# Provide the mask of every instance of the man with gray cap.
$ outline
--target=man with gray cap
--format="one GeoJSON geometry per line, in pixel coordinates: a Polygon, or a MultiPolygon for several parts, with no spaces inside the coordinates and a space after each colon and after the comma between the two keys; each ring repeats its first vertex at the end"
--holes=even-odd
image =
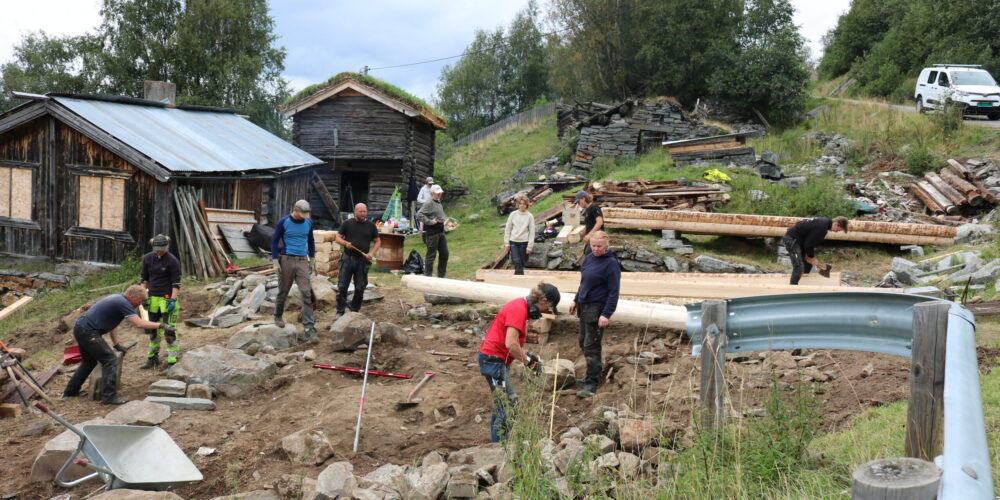
{"type": "MultiPolygon", "coordinates": [[[[140,270],[141,284],[148,292],[148,297],[142,302],[148,313],[149,320],[155,323],[162,322],[176,328],[179,311],[177,301],[181,278],[181,266],[179,260],[168,251],[170,238],[162,234],[158,234],[150,240],[152,250],[143,257],[140,270]]],[[[150,340],[148,345],[147,360],[140,368],[146,370],[156,367],[160,362],[158,356],[161,340],[165,338],[167,344],[166,351],[168,368],[178,361],[179,341],[176,331],[166,332],[161,328],[147,330],[150,340]]]]}
{"type": "Polygon", "coordinates": [[[423,240],[427,248],[424,275],[430,277],[433,273],[435,258],[440,255],[437,276],[443,279],[446,275],[447,261],[449,256],[444,226],[446,218],[440,201],[444,192],[440,185],[434,184],[431,189],[431,199],[423,205],[417,214],[417,220],[424,225],[423,240]]]}
{"type": "Polygon", "coordinates": [[[319,340],[315,332],[312,302],[311,277],[315,272],[315,244],[313,232],[313,223],[310,217],[310,204],[305,200],[298,200],[294,205],[291,213],[277,221],[271,244],[272,263],[279,276],[279,289],[275,306],[275,324],[282,328],[286,325],[282,317],[287,297],[293,282],[297,284],[302,297],[302,321],[305,335],[310,343],[316,344],[319,340]],[[279,242],[283,242],[283,248],[279,249],[279,242]]]}
{"type": "Polygon", "coordinates": [[[418,206],[421,207],[427,202],[431,200],[431,189],[434,183],[433,177],[427,177],[424,185],[420,189],[416,199],[418,206]]]}

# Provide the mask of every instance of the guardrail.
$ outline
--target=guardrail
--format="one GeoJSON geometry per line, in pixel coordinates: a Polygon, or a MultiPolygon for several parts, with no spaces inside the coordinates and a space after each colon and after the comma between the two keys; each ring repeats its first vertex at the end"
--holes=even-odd
{"type": "MultiPolygon", "coordinates": [[[[907,453],[917,457],[933,450],[938,419],[934,408],[943,399],[944,448],[940,456],[929,455],[942,470],[939,483],[933,478],[938,498],[945,500],[993,499],[993,484],[981,400],[976,353],[974,317],[971,312],[957,304],[922,296],[902,294],[830,293],[763,296],[688,304],[687,331],[692,340],[692,355],[702,355],[702,399],[708,423],[714,425],[721,421],[725,353],[803,348],[851,350],[892,354],[911,358],[911,396],[907,427],[907,453]],[[922,414],[914,419],[916,399],[932,408],[919,408],[922,414]],[[941,376],[943,380],[943,398],[933,392],[940,391],[941,376]],[[946,345],[943,351],[934,343],[940,340],[946,345]],[[944,362],[943,370],[934,364],[944,362]]],[[[855,493],[859,492],[857,470],[855,476],[855,493]]]]}

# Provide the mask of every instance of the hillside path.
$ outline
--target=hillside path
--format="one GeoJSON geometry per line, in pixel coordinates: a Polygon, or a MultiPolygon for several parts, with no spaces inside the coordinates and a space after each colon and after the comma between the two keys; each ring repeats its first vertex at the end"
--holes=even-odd
{"type": "MultiPolygon", "coordinates": [[[[905,112],[916,113],[915,106],[908,106],[886,103],[875,101],[865,101],[850,99],[814,96],[816,97],[854,104],[861,104],[859,105],[869,104],[878,105],[905,112]]],[[[965,117],[964,122],[968,124],[983,126],[993,128],[1000,128],[1000,121],[991,121],[983,117],[965,117]]]]}

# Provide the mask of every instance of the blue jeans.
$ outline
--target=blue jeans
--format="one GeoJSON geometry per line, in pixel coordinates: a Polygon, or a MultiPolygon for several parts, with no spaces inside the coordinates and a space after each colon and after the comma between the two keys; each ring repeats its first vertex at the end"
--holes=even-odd
{"type": "Polygon", "coordinates": [[[528,242],[518,242],[510,241],[508,243],[510,247],[510,258],[515,267],[515,275],[524,275],[524,268],[527,262],[527,248],[528,242]]]}
{"type": "Polygon", "coordinates": [[[499,358],[478,353],[478,362],[481,372],[490,388],[493,399],[493,404],[491,422],[491,442],[499,442],[508,436],[512,425],[512,414],[517,397],[511,383],[508,368],[499,358]]]}
{"type": "Polygon", "coordinates": [[[347,297],[349,285],[353,279],[355,288],[352,299],[350,303],[350,310],[357,313],[360,309],[363,301],[363,295],[368,282],[368,273],[371,263],[362,257],[353,257],[345,254],[341,260],[339,268],[337,302],[337,314],[344,314],[347,307],[347,297]]]}

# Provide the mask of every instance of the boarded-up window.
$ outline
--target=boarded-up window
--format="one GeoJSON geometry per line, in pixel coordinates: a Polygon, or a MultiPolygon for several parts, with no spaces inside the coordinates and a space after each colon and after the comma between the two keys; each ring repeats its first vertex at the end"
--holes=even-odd
{"type": "Polygon", "coordinates": [[[79,218],[78,225],[82,227],[120,231],[124,231],[124,195],[125,179],[106,177],[88,176],[80,175],[79,180],[79,218]]]}
{"type": "Polygon", "coordinates": [[[31,219],[31,211],[33,204],[33,196],[32,169],[0,167],[0,217],[5,217],[19,219],[31,219]]]}

